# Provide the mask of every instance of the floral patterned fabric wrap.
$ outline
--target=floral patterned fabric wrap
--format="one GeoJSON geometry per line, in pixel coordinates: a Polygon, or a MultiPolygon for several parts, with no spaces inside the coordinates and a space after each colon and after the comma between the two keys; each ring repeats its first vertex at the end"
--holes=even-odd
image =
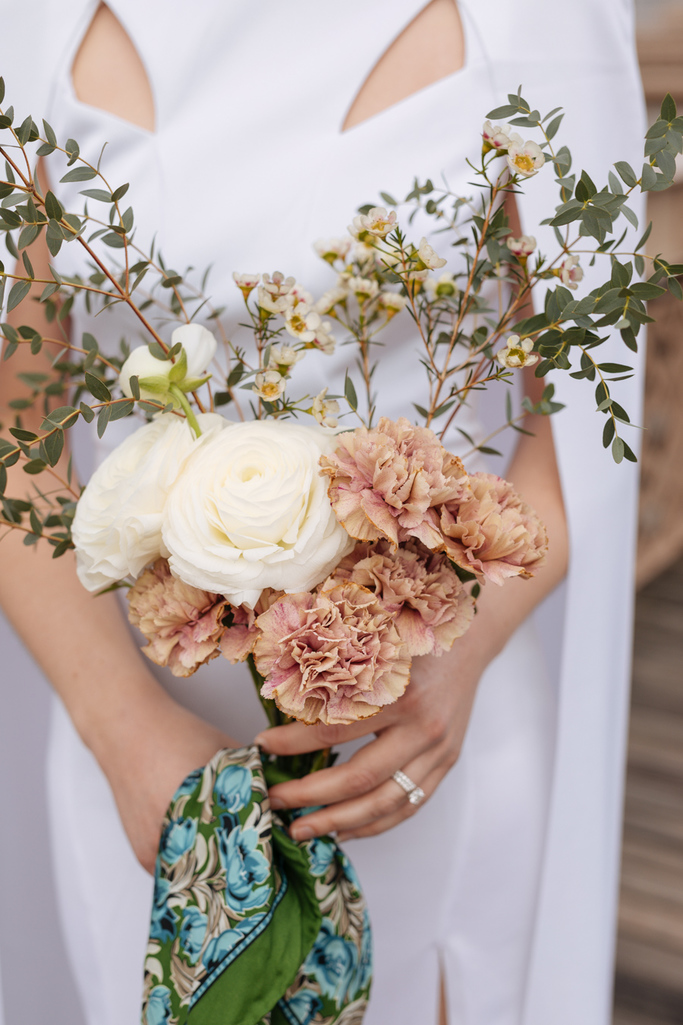
{"type": "Polygon", "coordinates": [[[156,866],[154,899],[145,971],[142,1025],[322,1025],[360,1025],[369,995],[372,959],[370,925],[363,895],[350,861],[330,836],[297,843],[288,836],[285,820],[271,811],[267,790],[271,767],[262,763],[259,748],[220,751],[204,768],[191,773],[176,792],[165,818],[156,866]]]}

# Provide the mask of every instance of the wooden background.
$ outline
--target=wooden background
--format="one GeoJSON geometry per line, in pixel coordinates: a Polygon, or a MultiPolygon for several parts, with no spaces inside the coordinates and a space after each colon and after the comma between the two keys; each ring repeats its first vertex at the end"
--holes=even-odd
{"type": "MultiPolygon", "coordinates": [[[[649,331],[639,534],[638,578],[641,589],[637,599],[633,682],[615,990],[614,1025],[680,1025],[683,1021],[683,556],[683,474],[681,467],[683,448],[683,306],[667,296],[651,304],[650,312],[658,321],[649,331]]],[[[664,94],[669,90],[683,112],[683,3],[639,0],[639,53],[650,113],[654,115],[664,94]]],[[[649,213],[654,225],[650,251],[661,251],[674,262],[683,262],[683,176],[673,189],[652,196],[649,213]]]]}

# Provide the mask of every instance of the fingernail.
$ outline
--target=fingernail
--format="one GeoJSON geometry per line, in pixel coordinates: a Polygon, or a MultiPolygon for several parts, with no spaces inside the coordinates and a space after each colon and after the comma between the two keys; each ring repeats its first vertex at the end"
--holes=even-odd
{"type": "Polygon", "coordinates": [[[290,834],[295,840],[300,841],[306,840],[312,838],[314,835],[314,830],[309,826],[296,824],[292,829],[290,834]]]}
{"type": "Polygon", "coordinates": [[[272,810],[281,810],[286,807],[285,803],[279,798],[276,796],[270,798],[270,804],[272,810]]]}
{"type": "Polygon", "coordinates": [[[270,752],[270,748],[269,746],[267,732],[264,732],[257,735],[254,739],[254,744],[261,748],[267,752],[270,752]]]}

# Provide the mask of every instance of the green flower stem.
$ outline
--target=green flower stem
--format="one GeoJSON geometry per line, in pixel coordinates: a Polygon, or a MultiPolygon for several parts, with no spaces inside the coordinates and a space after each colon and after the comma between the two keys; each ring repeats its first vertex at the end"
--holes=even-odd
{"type": "Polygon", "coordinates": [[[253,654],[249,654],[246,661],[260,701],[268,718],[269,722],[271,726],[276,726],[281,724],[279,710],[272,699],[264,698],[261,693],[261,689],[265,681],[258,671],[255,664],[253,654]]]}
{"type": "MultiPolygon", "coordinates": [[[[308,752],[291,756],[275,756],[274,763],[277,769],[287,774],[288,778],[301,778],[313,772],[327,767],[332,764],[331,749],[327,748],[313,752],[308,752]]],[[[246,661],[260,701],[266,714],[271,727],[288,724],[294,722],[293,718],[282,712],[278,708],[274,700],[265,698],[261,695],[261,689],[265,681],[256,668],[253,654],[249,654],[246,661]]]]}
{"type": "Polygon", "coordinates": [[[170,384],[169,389],[169,394],[178,402],[186,416],[189,424],[196,437],[200,437],[202,433],[195,415],[186,396],[178,386],[174,384],[170,384]]]}

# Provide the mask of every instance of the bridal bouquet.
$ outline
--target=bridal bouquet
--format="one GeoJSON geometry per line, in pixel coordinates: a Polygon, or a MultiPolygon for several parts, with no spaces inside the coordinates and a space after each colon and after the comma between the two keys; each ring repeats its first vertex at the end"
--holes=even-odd
{"type": "MultiPolygon", "coordinates": [[[[628,203],[630,193],[670,187],[683,129],[671,96],[647,135],[641,172],[620,161],[600,189],[586,172],[572,173],[570,152],[553,144],[563,118],[559,108],[542,117],[517,92],[483,124],[479,162],[471,165],[479,196],[462,197],[417,180],[405,198],[361,206],[345,235],[314,244],[331,271],[330,288],[318,298],[283,273],[233,274],[243,306],[248,345],[227,334],[223,315],[191,278],[169,267],[158,251],[137,245],[133,209],[122,206],[128,185],[114,186],[71,139],[61,146],[49,124],[15,123],[12,107],[0,113],[0,150],[6,169],[0,184],[0,222],[15,269],[0,267],[1,299],[14,312],[36,284],[55,337],[42,337],[30,324],[2,323],[6,360],[21,346],[51,347],[53,372],[21,375],[32,394],[13,403],[17,419],[0,445],[1,524],[23,532],[27,546],[45,538],[56,558],[75,548],[79,579],[91,592],[127,587],[129,618],[145,637],[148,658],[184,678],[215,657],[248,664],[270,722],[350,724],[397,700],[409,685],[412,658],[446,653],[471,624],[481,585],[532,575],[543,563],[548,541],[541,520],[505,480],[487,472],[471,472],[443,443],[458,432],[476,452],[493,456],[489,441],[468,436],[459,415],[476,393],[494,383],[505,388],[525,366],[541,377],[559,371],[593,383],[604,443],[616,461],[636,459],[621,433],[629,415],[612,395],[611,385],[630,373],[629,365],[599,360],[607,326],[617,328],[627,350],[635,351],[647,301],[667,289],[683,299],[677,276],[683,269],[642,251],[650,230],[623,252],[627,231],[638,223],[628,203]],[[410,317],[427,388],[414,404],[417,423],[378,412],[373,383],[381,338],[410,317]],[[557,252],[542,254],[532,236],[512,237],[505,201],[540,175],[553,173],[560,200],[546,221],[554,227],[557,252]],[[92,334],[70,340],[61,327],[76,299],[93,311],[124,304],[137,321],[145,342],[105,354],[92,334]],[[111,421],[136,415],[136,427],[97,469],[81,491],[64,450],[66,432],[81,420],[103,435],[111,421]],[[296,368],[314,351],[331,354],[342,340],[352,351],[341,394],[300,394],[296,368]],[[90,275],[36,279],[27,248],[43,233],[54,257],[65,243],[83,248],[90,275]],[[68,163],[61,182],[86,182],[84,209],[73,214],[33,175],[34,154],[68,163]],[[52,482],[17,498],[7,493],[7,469],[19,461],[28,475],[52,482]],[[603,285],[578,296],[586,252],[610,265],[603,285]],[[529,315],[531,294],[539,284],[546,290],[541,310],[529,315]],[[414,216],[434,231],[410,238],[414,216]],[[40,428],[30,430],[23,417],[41,409],[40,428]],[[516,127],[532,130],[537,138],[524,141],[516,127]]],[[[370,982],[369,927],[360,889],[348,861],[331,838],[295,845],[266,801],[268,783],[331,765],[331,752],[269,761],[253,749],[222,753],[182,785],[169,810],[160,849],[147,967],[144,1020],[150,1025],[203,1020],[228,980],[256,1022],[361,1022],[370,982]],[[282,977],[255,997],[239,973],[247,958],[270,956],[280,943],[282,977]]],[[[505,427],[520,431],[527,413],[549,415],[561,409],[548,382],[539,401],[507,399],[505,427]]]]}

